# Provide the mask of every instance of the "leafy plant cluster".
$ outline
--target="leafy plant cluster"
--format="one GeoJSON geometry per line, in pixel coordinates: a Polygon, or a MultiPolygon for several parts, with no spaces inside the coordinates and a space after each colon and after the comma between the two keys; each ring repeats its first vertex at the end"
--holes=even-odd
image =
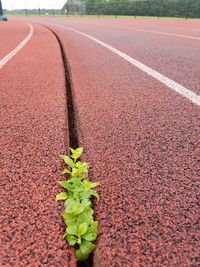
{"type": "Polygon", "coordinates": [[[99,201],[99,196],[97,192],[93,189],[101,184],[97,182],[93,183],[88,180],[88,171],[89,167],[88,163],[78,160],[81,156],[83,152],[83,148],[78,148],[76,149],[71,149],[71,156],[62,155],[61,158],[68,167],[63,170],[62,175],[67,174],[70,178],[66,181],[60,181],[59,183],[66,191],[61,193],[56,196],[56,201],[63,200],[64,202],[64,211],[63,215],[64,221],[66,225],[66,230],[64,234],[63,238],[67,240],[70,246],[75,246],[77,259],[80,261],[88,260],[87,259],[90,253],[95,249],[95,245],[92,242],[97,239],[98,231],[98,222],[93,220],[93,216],[94,212],[92,208],[92,204],[91,200],[93,196],[99,201]]]}

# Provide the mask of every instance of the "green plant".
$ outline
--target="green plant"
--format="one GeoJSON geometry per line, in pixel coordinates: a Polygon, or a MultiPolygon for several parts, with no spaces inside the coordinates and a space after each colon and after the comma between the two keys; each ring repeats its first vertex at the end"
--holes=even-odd
{"type": "Polygon", "coordinates": [[[70,246],[75,246],[77,259],[80,261],[88,260],[89,254],[95,249],[95,245],[92,242],[96,240],[98,233],[98,222],[93,220],[93,216],[94,212],[92,208],[92,197],[95,197],[99,202],[99,196],[97,192],[93,189],[101,184],[97,182],[93,183],[88,180],[88,173],[89,165],[85,162],[81,162],[79,159],[83,152],[83,148],[79,148],[75,149],[70,149],[71,153],[71,156],[62,155],[61,158],[67,166],[62,173],[63,175],[67,174],[70,179],[66,181],[60,181],[59,183],[66,191],[61,193],[56,196],[56,201],[63,200],[64,202],[64,209],[63,218],[66,225],[66,230],[64,234],[63,238],[67,240],[70,246]]]}

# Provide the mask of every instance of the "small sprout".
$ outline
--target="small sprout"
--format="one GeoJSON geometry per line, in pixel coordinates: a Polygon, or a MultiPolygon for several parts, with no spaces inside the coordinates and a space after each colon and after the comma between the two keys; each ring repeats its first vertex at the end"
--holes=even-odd
{"type": "Polygon", "coordinates": [[[61,193],[57,194],[56,199],[56,201],[62,200],[66,200],[68,196],[66,192],[61,193]]]}
{"type": "Polygon", "coordinates": [[[70,191],[74,190],[73,189],[73,186],[69,183],[66,181],[59,181],[59,184],[64,188],[70,191]]]}
{"type": "Polygon", "coordinates": [[[63,175],[67,174],[69,176],[69,180],[65,181],[59,181],[59,184],[67,191],[61,193],[56,196],[56,200],[63,200],[65,209],[63,214],[63,218],[66,225],[66,230],[63,236],[63,239],[66,239],[69,245],[77,247],[76,254],[78,260],[81,261],[87,260],[90,253],[95,249],[95,245],[92,242],[96,240],[98,233],[98,222],[93,220],[93,215],[92,202],[91,200],[94,196],[98,202],[100,198],[98,193],[93,189],[98,186],[100,186],[100,183],[96,182],[91,183],[88,179],[88,171],[89,167],[88,163],[79,160],[83,152],[83,148],[71,149],[71,156],[62,155],[61,158],[68,167],[64,169],[62,173],[63,175]]]}
{"type": "Polygon", "coordinates": [[[89,241],[85,240],[84,239],[81,243],[80,248],[82,254],[89,254],[95,249],[95,245],[89,241]]]}
{"type": "Polygon", "coordinates": [[[77,226],[75,225],[71,225],[67,227],[67,233],[71,235],[77,235],[77,226]]]}
{"type": "Polygon", "coordinates": [[[87,222],[83,222],[83,223],[79,225],[78,230],[78,236],[81,237],[82,236],[87,232],[88,226],[87,222]]]}
{"type": "Polygon", "coordinates": [[[65,168],[62,173],[62,175],[69,174],[71,174],[71,172],[66,168],[65,168]]]}
{"type": "Polygon", "coordinates": [[[65,155],[61,155],[61,157],[60,155],[61,159],[65,160],[64,161],[69,167],[74,168],[75,166],[75,165],[74,161],[67,156],[65,155]]]}
{"type": "Polygon", "coordinates": [[[69,235],[67,235],[67,240],[70,246],[74,246],[77,242],[77,237],[76,237],[72,235],[67,234],[69,235]]]}
{"type": "Polygon", "coordinates": [[[70,150],[72,154],[71,153],[71,158],[75,159],[74,160],[75,163],[79,157],[80,158],[83,152],[83,148],[78,148],[75,150],[71,148],[70,150]]]}

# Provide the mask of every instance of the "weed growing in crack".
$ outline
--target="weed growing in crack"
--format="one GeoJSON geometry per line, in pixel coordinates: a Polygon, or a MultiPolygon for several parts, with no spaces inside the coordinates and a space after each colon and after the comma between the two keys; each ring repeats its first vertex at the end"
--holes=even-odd
{"type": "Polygon", "coordinates": [[[93,219],[94,210],[92,208],[92,202],[91,200],[94,196],[99,202],[99,196],[97,192],[93,189],[101,184],[97,182],[93,183],[88,180],[88,171],[89,167],[88,163],[79,160],[83,152],[83,148],[78,148],[76,149],[70,149],[71,153],[71,156],[62,155],[61,158],[67,166],[62,173],[63,175],[67,174],[70,178],[66,181],[60,181],[59,183],[66,191],[61,193],[56,196],[57,201],[61,200],[64,201],[64,211],[63,215],[64,221],[66,225],[66,230],[63,237],[67,241],[70,246],[75,246],[77,259],[80,261],[88,260],[89,254],[95,249],[95,245],[92,242],[96,240],[98,233],[98,222],[93,219]]]}

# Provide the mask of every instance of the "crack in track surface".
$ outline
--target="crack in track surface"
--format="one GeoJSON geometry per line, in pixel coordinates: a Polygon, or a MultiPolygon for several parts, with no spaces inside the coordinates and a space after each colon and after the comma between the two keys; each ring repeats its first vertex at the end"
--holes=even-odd
{"type": "Polygon", "coordinates": [[[69,139],[70,147],[73,148],[77,148],[79,145],[77,128],[77,124],[76,121],[77,121],[75,112],[73,96],[72,89],[71,81],[70,76],[69,66],[62,43],[57,34],[48,27],[45,28],[47,28],[51,31],[56,38],[59,44],[61,52],[63,62],[65,77],[66,88],[67,106],[68,125],[69,131],[69,139]]]}
{"type": "MultiPolygon", "coordinates": [[[[67,104],[67,109],[69,136],[69,143],[71,148],[75,148],[79,147],[78,135],[77,126],[76,112],[75,112],[73,96],[70,75],[69,66],[65,52],[62,43],[57,34],[50,29],[51,28],[45,27],[47,28],[53,33],[57,40],[59,44],[61,52],[63,63],[65,75],[66,90],[67,104]]],[[[77,267],[92,267],[93,265],[93,254],[91,254],[87,261],[81,262],[77,262],[77,267]]]]}

